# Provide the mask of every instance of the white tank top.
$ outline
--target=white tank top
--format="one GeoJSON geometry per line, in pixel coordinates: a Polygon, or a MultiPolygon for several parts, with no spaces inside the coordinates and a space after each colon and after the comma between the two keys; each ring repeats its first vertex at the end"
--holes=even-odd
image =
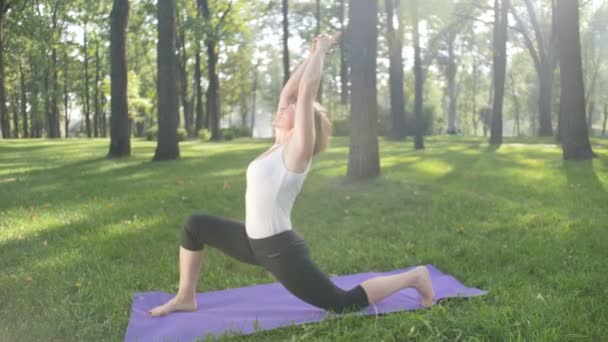
{"type": "Polygon", "coordinates": [[[246,177],[247,181],[245,198],[246,206],[246,231],[249,238],[259,239],[271,236],[292,229],[290,214],[296,198],[308,173],[312,160],[308,164],[305,171],[301,173],[292,172],[286,168],[283,159],[283,152],[285,143],[264,156],[251,162],[247,168],[246,177]]]}

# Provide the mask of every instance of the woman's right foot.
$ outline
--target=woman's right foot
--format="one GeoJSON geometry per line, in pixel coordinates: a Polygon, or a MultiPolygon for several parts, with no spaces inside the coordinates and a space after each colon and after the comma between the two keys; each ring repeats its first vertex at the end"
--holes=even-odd
{"type": "Polygon", "coordinates": [[[431,279],[428,270],[425,266],[417,266],[414,270],[416,277],[414,288],[415,287],[422,297],[420,304],[424,307],[430,307],[433,303],[435,294],[432,285],[431,279]]]}
{"type": "Polygon", "coordinates": [[[155,317],[163,316],[173,312],[180,311],[192,312],[197,310],[197,304],[195,298],[189,299],[183,299],[176,296],[172,299],[166,303],[160,306],[154,308],[148,311],[149,315],[155,317]]]}

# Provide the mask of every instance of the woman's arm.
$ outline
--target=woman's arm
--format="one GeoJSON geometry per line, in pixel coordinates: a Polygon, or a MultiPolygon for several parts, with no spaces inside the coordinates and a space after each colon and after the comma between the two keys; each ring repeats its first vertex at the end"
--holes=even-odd
{"type": "Polygon", "coordinates": [[[307,160],[311,158],[314,151],[314,142],[315,138],[314,125],[314,109],[313,104],[319,85],[321,78],[325,55],[337,42],[341,34],[339,31],[335,36],[322,36],[317,43],[317,47],[308,64],[303,74],[299,83],[294,123],[294,127],[292,139],[300,158],[307,160]]]}
{"type": "Polygon", "coordinates": [[[310,61],[310,60],[316,49],[316,37],[311,46],[309,56],[305,59],[291,76],[284,86],[281,92],[279,102],[279,108],[288,106],[290,102],[295,102],[294,100],[297,96],[299,84],[306,68],[310,61]]]}

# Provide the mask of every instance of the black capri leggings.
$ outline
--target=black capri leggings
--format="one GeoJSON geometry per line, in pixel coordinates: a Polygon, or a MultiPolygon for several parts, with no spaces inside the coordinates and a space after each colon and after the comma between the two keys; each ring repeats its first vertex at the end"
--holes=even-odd
{"type": "Polygon", "coordinates": [[[309,249],[305,241],[294,231],[290,230],[262,239],[252,239],[247,236],[245,226],[242,222],[227,218],[202,214],[192,214],[183,226],[181,237],[181,246],[192,251],[201,251],[206,244],[218,249],[228,255],[246,263],[262,266],[273,274],[276,279],[290,292],[303,301],[320,308],[338,313],[349,311],[357,311],[369,305],[366,293],[360,285],[346,291],[336,286],[309,258],[309,249]]]}

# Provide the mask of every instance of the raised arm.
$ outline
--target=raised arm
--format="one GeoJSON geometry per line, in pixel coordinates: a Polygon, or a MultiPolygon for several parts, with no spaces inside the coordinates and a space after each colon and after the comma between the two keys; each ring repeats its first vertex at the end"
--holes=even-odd
{"type": "Polygon", "coordinates": [[[284,86],[281,92],[279,102],[279,108],[285,107],[294,102],[297,97],[298,89],[302,76],[306,68],[309,63],[312,56],[316,48],[316,37],[313,42],[309,51],[309,56],[305,59],[291,76],[284,86]]]}
{"type": "Polygon", "coordinates": [[[293,134],[292,139],[294,145],[300,158],[307,160],[312,157],[314,150],[314,142],[315,138],[314,125],[314,107],[313,103],[316,95],[321,78],[325,55],[337,42],[341,34],[339,31],[336,35],[332,36],[323,35],[318,39],[316,48],[303,74],[299,83],[295,113],[293,134]]]}

